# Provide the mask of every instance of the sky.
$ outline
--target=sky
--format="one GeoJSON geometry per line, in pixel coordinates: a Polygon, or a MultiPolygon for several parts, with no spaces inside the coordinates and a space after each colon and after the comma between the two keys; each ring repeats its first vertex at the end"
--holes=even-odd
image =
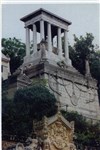
{"type": "MultiPolygon", "coordinates": [[[[36,9],[43,8],[56,14],[72,22],[72,25],[70,25],[69,30],[69,43],[73,44],[73,34],[74,34],[78,37],[81,35],[85,36],[86,34],[86,32],[91,33],[93,33],[95,39],[94,40],[94,44],[98,44],[100,46],[99,40],[100,32],[100,27],[99,29],[100,23],[100,9],[99,3],[94,4],[97,2],[97,0],[89,0],[88,1],[92,1],[89,3],[84,4],[80,3],[73,3],[72,1],[72,4],[67,3],[59,4],[56,1],[56,4],[34,4],[35,3],[29,4],[28,5],[28,0],[23,0],[26,1],[27,1],[27,4],[21,4],[21,0],[18,0],[17,3],[19,2],[19,4],[13,4],[16,0],[6,0],[2,0],[2,9],[2,36],[3,38],[7,38],[11,37],[11,38],[15,37],[22,40],[24,43],[25,41],[25,34],[24,23],[20,21],[20,18],[36,10],[36,9]],[[12,4],[7,3],[10,2],[12,1],[12,4]],[[95,1],[94,3],[90,3],[93,1],[95,1]]],[[[35,0],[36,2],[41,1],[39,0],[35,0]]],[[[1,124],[0,126],[0,132],[1,130],[1,124]]],[[[63,1],[67,2],[66,1],[66,0],[61,0],[63,1]]],[[[84,0],[80,0],[80,2],[82,1],[84,0]]],[[[55,1],[53,0],[52,0],[50,1],[55,1]]],[[[83,1],[87,1],[87,0],[85,0],[83,1]]],[[[46,0],[48,1],[50,0],[46,0]]],[[[71,1],[73,0],[69,0],[71,1]]],[[[1,106],[1,102],[0,104],[1,106]]],[[[1,121],[1,117],[0,119],[1,121]]],[[[1,135],[0,137],[1,138],[1,135]]],[[[1,140],[0,141],[1,143],[1,140]]]]}
{"type": "MultiPolygon", "coordinates": [[[[88,2],[99,2],[99,0],[29,0],[31,2],[45,2],[49,1],[50,2],[55,2],[53,1],[57,2],[61,2],[59,1],[67,2],[65,1],[69,2],[71,1],[72,2],[85,2],[83,1],[88,2]]],[[[13,0],[4,0],[0,0],[3,2],[13,2],[13,0]]],[[[14,0],[15,1],[20,2],[24,2],[22,1],[26,2],[29,1],[27,0],[14,0]]]]}
{"type": "Polygon", "coordinates": [[[25,41],[25,34],[24,23],[19,19],[26,15],[40,8],[43,8],[53,13],[58,15],[58,16],[62,17],[67,20],[71,21],[73,23],[69,26],[69,30],[68,37],[69,43],[73,45],[74,40],[73,39],[73,34],[75,34],[78,38],[80,35],[85,36],[87,32],[88,33],[92,33],[94,37],[94,44],[96,44],[100,46],[99,40],[100,32],[99,25],[100,27],[100,15],[99,17],[100,9],[99,11],[100,4],[96,3],[88,3],[84,4],[80,3],[74,3],[68,4],[70,3],[54,4],[34,4],[36,3],[28,4],[22,4],[18,3],[20,4],[3,4],[2,7],[2,37],[5,38],[11,37],[15,37],[22,40],[24,43],[25,41]]]}

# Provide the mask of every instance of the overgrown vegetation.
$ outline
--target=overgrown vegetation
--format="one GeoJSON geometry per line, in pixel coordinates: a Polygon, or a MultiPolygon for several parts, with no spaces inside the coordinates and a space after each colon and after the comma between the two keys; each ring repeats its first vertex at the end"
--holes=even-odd
{"type": "Polygon", "coordinates": [[[74,120],[75,122],[75,138],[76,136],[75,140],[77,144],[78,143],[86,146],[96,147],[100,147],[100,123],[98,122],[93,124],[91,121],[87,121],[86,118],[76,112],[70,112],[62,110],[62,112],[61,110],[63,116],[68,120],[70,121],[74,120]]]}
{"type": "Polygon", "coordinates": [[[10,68],[11,74],[21,65],[23,61],[23,57],[25,56],[25,43],[21,42],[21,40],[15,38],[15,37],[13,38],[3,38],[2,41],[2,53],[5,54],[5,55],[10,57],[10,68]]]}
{"type": "Polygon", "coordinates": [[[56,100],[54,95],[50,93],[50,91],[44,86],[40,84],[36,85],[31,86],[33,87],[29,87],[22,89],[17,90],[15,94],[14,99],[11,101],[3,99],[3,112],[2,116],[3,120],[2,119],[3,125],[3,134],[15,135],[19,137],[22,136],[28,136],[30,135],[32,131],[33,119],[35,119],[39,120],[44,116],[50,116],[54,115],[57,111],[56,100]]]}
{"type": "MultiPolygon", "coordinates": [[[[10,100],[6,98],[3,99],[3,107],[2,111],[3,119],[2,121],[3,125],[2,127],[3,131],[3,135],[5,134],[12,135],[16,135],[19,139],[23,136],[26,137],[30,136],[32,132],[33,120],[34,119],[40,120],[44,115],[49,116],[50,116],[54,115],[57,111],[56,100],[54,96],[54,95],[51,94],[48,89],[47,89],[41,85],[34,85],[34,86],[27,88],[23,89],[19,89],[15,94],[14,100],[10,100]]],[[[86,118],[76,112],[70,112],[62,110],[62,115],[69,121],[75,121],[75,140],[76,144],[80,144],[81,143],[82,145],[94,147],[100,147],[100,123],[98,122],[94,124],[90,121],[87,121],[86,118]]]]}
{"type": "Polygon", "coordinates": [[[98,83],[97,85],[98,87],[99,103],[100,101],[100,49],[99,51],[97,44],[95,47],[93,43],[94,37],[91,33],[86,33],[86,36],[85,37],[81,36],[78,39],[75,34],[74,37],[74,44],[72,47],[70,44],[69,49],[70,57],[72,61],[72,65],[82,74],[85,75],[86,71],[85,66],[85,60],[88,60],[90,65],[90,69],[92,77],[96,79],[98,83]]]}

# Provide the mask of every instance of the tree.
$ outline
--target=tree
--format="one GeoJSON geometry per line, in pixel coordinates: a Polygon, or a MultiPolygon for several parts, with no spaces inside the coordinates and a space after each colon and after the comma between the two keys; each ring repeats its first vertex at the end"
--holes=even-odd
{"type": "Polygon", "coordinates": [[[49,116],[47,117],[54,115],[57,111],[56,100],[53,94],[51,94],[49,90],[47,88],[40,84],[36,84],[38,85],[34,85],[31,87],[29,87],[17,90],[14,97],[13,103],[11,103],[7,105],[6,106],[5,112],[3,118],[3,130],[9,133],[10,134],[17,135],[18,137],[23,136],[28,136],[31,134],[32,130],[33,123],[33,119],[41,120],[43,116],[49,116]]]}
{"type": "Polygon", "coordinates": [[[90,64],[91,72],[92,76],[100,82],[100,51],[95,51],[93,52],[95,53],[91,54],[90,59],[90,64]]]}
{"type": "Polygon", "coordinates": [[[75,122],[75,130],[76,140],[75,138],[76,143],[81,144],[85,146],[99,147],[100,149],[100,124],[98,123],[93,124],[90,122],[86,120],[86,118],[76,112],[72,111],[70,112],[66,111],[62,110],[64,111],[61,111],[63,116],[66,117],[64,118],[70,121],[74,120],[75,122]]]}
{"type": "Polygon", "coordinates": [[[20,89],[15,93],[14,100],[15,104],[22,104],[22,106],[23,108],[25,104],[26,110],[28,105],[28,110],[31,116],[36,119],[40,119],[44,116],[47,115],[45,116],[50,116],[54,114],[55,114],[56,110],[56,100],[54,95],[50,93],[50,92],[47,88],[40,84],[36,85],[32,85],[34,86],[26,88],[22,89],[20,89]]]}
{"type": "Polygon", "coordinates": [[[2,53],[9,56],[10,58],[10,70],[12,74],[20,65],[21,65],[23,61],[23,57],[25,56],[25,45],[22,41],[21,43],[21,40],[17,39],[15,37],[13,38],[7,38],[9,39],[3,38],[2,41],[2,53]]]}
{"type": "Polygon", "coordinates": [[[85,37],[81,36],[79,37],[81,38],[77,38],[75,34],[74,36],[74,40],[75,42],[73,46],[69,45],[69,47],[70,57],[72,61],[72,65],[82,74],[85,75],[85,60],[88,59],[90,66],[91,75],[98,81],[98,86],[99,102],[100,100],[100,53],[99,49],[98,52],[96,46],[93,45],[93,40],[94,38],[92,34],[87,32],[85,37]]]}
{"type": "Polygon", "coordinates": [[[70,57],[72,61],[73,66],[77,69],[80,73],[85,74],[85,60],[88,59],[89,59],[90,55],[90,54],[94,52],[94,47],[93,42],[92,44],[94,38],[92,34],[90,33],[86,33],[86,36],[85,37],[81,36],[79,37],[81,38],[77,38],[75,34],[74,36],[74,40],[75,42],[72,48],[72,46],[69,46],[70,57]]]}
{"type": "Polygon", "coordinates": [[[98,89],[99,103],[100,101],[100,51],[95,51],[93,55],[91,55],[90,60],[90,67],[92,76],[98,81],[98,89]]]}

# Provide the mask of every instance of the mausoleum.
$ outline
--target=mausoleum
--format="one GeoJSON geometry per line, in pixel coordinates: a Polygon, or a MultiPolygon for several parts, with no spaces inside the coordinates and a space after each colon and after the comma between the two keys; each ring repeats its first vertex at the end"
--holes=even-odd
{"type": "Polygon", "coordinates": [[[61,107],[65,109],[65,105],[69,111],[76,111],[89,119],[94,120],[100,120],[100,112],[98,95],[97,90],[97,81],[91,77],[89,69],[88,61],[86,64],[87,72],[86,76],[81,75],[72,65],[71,61],[69,57],[68,40],[68,33],[69,29],[68,28],[70,24],[71,26],[71,22],[52,13],[44,9],[39,9],[32,13],[23,17],[21,19],[24,23],[25,30],[26,34],[26,56],[24,57],[24,61],[22,65],[18,68],[11,78],[12,78],[9,88],[8,93],[11,96],[16,90],[16,89],[31,85],[33,79],[37,78],[44,79],[47,81],[47,86],[55,95],[61,107]]]}

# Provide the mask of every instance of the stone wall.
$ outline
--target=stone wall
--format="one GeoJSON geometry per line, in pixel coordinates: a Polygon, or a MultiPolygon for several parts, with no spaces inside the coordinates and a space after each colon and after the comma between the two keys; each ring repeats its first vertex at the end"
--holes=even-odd
{"type": "Polygon", "coordinates": [[[73,72],[60,68],[59,68],[52,66],[48,65],[50,66],[45,66],[45,76],[44,74],[45,80],[46,78],[48,82],[48,86],[55,95],[58,101],[59,100],[63,109],[65,105],[69,106],[66,108],[70,111],[77,111],[81,114],[85,116],[90,119],[99,120],[100,120],[100,113],[99,100],[97,90],[97,83],[94,79],[90,77],[91,78],[86,78],[78,73],[73,72]]]}
{"type": "Polygon", "coordinates": [[[47,85],[47,86],[55,95],[58,101],[60,101],[61,107],[65,109],[67,105],[67,109],[70,111],[76,111],[81,114],[85,116],[90,119],[95,120],[100,120],[100,111],[99,100],[97,90],[97,81],[90,77],[86,77],[82,75],[76,70],[73,67],[61,68],[58,66],[51,65],[50,63],[46,62],[42,62],[42,63],[34,65],[33,65],[25,70],[23,68],[23,74],[18,75],[17,80],[15,83],[11,84],[10,83],[9,94],[12,95],[13,91],[14,91],[19,88],[25,87],[30,85],[34,78],[41,78],[46,79],[47,85]],[[17,86],[13,87],[15,84],[16,83],[16,85],[17,86]]]}

